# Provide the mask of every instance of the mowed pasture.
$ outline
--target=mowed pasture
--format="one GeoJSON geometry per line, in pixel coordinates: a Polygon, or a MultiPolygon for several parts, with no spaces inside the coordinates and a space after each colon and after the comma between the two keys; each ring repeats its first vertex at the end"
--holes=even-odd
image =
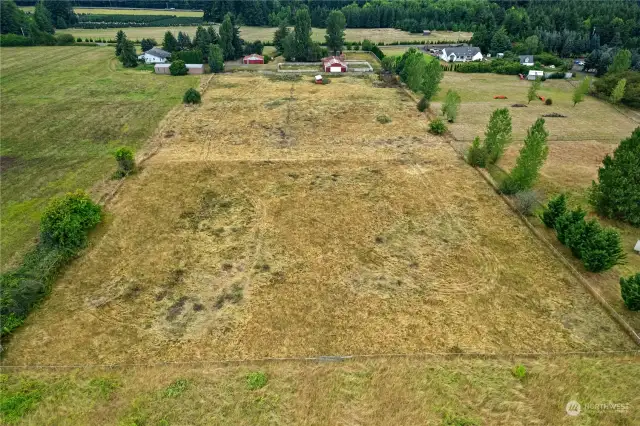
{"type": "Polygon", "coordinates": [[[538,424],[552,425],[567,424],[629,425],[640,416],[640,399],[635,378],[640,377],[640,364],[634,356],[586,358],[572,357],[547,359],[515,358],[509,360],[429,357],[353,360],[340,363],[282,362],[271,363],[175,365],[77,370],[22,371],[3,376],[0,386],[0,398],[20,400],[23,404],[7,406],[4,420],[27,425],[52,424],[92,424],[210,425],[215,424],[252,425],[270,424],[281,425],[306,424],[329,425],[351,423],[386,426],[407,425],[474,424],[491,425],[538,424]],[[572,399],[583,405],[578,418],[567,417],[565,406],[572,399]],[[267,381],[262,388],[250,387],[247,377],[262,372],[267,381]],[[527,377],[523,380],[513,376],[512,368],[521,363],[527,368],[527,377]],[[605,404],[617,404],[618,409],[594,409],[605,404]]]}
{"type": "Polygon", "coordinates": [[[2,180],[0,264],[3,269],[19,260],[23,251],[30,246],[38,231],[40,214],[52,197],[78,188],[89,189],[115,171],[115,161],[111,156],[112,149],[121,145],[137,148],[151,135],[158,123],[172,107],[179,103],[185,90],[198,84],[198,79],[190,76],[180,79],[172,79],[137,70],[124,70],[114,56],[113,48],[75,47],[60,47],[1,48],[0,53],[0,92],[2,99],[0,107],[2,180]]]}
{"type": "MultiPolygon", "coordinates": [[[[536,99],[527,104],[527,92],[530,82],[519,80],[517,76],[504,76],[492,74],[469,74],[446,72],[437,101],[442,99],[449,89],[456,90],[460,94],[462,102],[457,122],[449,125],[452,134],[458,141],[458,149],[464,150],[475,136],[483,137],[492,110],[508,106],[513,119],[514,143],[509,147],[499,165],[503,169],[509,171],[514,165],[527,130],[536,119],[547,113],[556,112],[568,116],[564,118],[546,118],[545,126],[549,132],[549,154],[535,188],[543,202],[550,196],[562,192],[568,193],[573,206],[581,205],[588,210],[588,191],[593,180],[597,180],[597,173],[605,156],[613,152],[621,140],[627,138],[640,123],[633,111],[615,107],[604,101],[590,96],[573,108],[572,96],[575,83],[562,80],[545,80],[539,93],[542,97],[553,99],[551,107],[536,99]],[[507,95],[507,100],[492,99],[496,95],[507,95]],[[517,103],[529,106],[525,108],[515,108],[510,106],[517,103]]],[[[640,271],[640,257],[632,250],[640,235],[638,229],[617,221],[602,220],[603,224],[616,227],[621,233],[627,258],[625,264],[617,266],[610,271],[598,274],[587,273],[576,260],[576,266],[585,274],[607,301],[636,331],[640,332],[640,314],[626,309],[620,296],[619,276],[628,276],[640,271]]],[[[570,259],[574,260],[569,250],[558,243],[558,248],[570,259]]],[[[440,103],[432,103],[433,112],[440,112],[440,103]]],[[[555,236],[550,231],[548,235],[549,241],[556,242],[555,236]]]]}
{"type": "MultiPolygon", "coordinates": [[[[434,32],[429,36],[422,36],[422,34],[414,34],[391,28],[346,28],[345,33],[345,40],[351,42],[360,41],[367,39],[377,43],[382,42],[388,43],[421,40],[431,41],[446,40],[459,41],[470,40],[472,33],[465,32],[434,32]]],[[[115,34],[122,29],[130,40],[139,40],[143,38],[154,38],[161,44],[166,31],[172,31],[176,36],[181,30],[194,38],[197,26],[179,26],[177,27],[130,27],[124,28],[90,29],[72,28],[58,31],[62,33],[70,33],[76,37],[86,38],[115,39],[115,34]]],[[[247,41],[272,41],[277,27],[262,27],[240,26],[240,36],[247,41]]],[[[312,40],[319,42],[325,42],[326,29],[320,28],[312,28],[312,40]]],[[[213,24],[217,32],[220,24],[213,24]]]]}
{"type": "Polygon", "coordinates": [[[291,82],[243,72],[213,77],[200,105],[182,107],[166,119],[163,130],[148,146],[160,148],[137,175],[130,177],[108,207],[110,220],[97,231],[91,247],[62,275],[48,298],[7,344],[6,364],[66,364],[211,360],[291,356],[442,352],[552,352],[632,349],[636,347],[567,270],[549,254],[476,172],[462,161],[443,138],[428,135],[426,119],[402,89],[381,87],[375,78],[341,77],[324,86],[315,85],[310,77],[291,82]],[[386,115],[392,122],[380,125],[377,116],[386,115]]]}

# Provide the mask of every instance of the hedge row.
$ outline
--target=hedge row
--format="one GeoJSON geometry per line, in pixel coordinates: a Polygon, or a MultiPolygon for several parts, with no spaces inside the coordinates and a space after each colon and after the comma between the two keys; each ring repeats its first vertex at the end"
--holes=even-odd
{"type": "Polygon", "coordinates": [[[532,67],[524,66],[517,62],[512,62],[501,59],[497,59],[492,61],[478,62],[467,62],[456,64],[452,64],[443,68],[447,71],[454,71],[464,73],[492,73],[510,75],[527,74],[532,67]]]}
{"type": "Polygon", "coordinates": [[[91,29],[128,27],[153,27],[176,26],[190,26],[203,24],[203,19],[199,17],[186,17],[164,16],[158,15],[161,19],[148,20],[136,18],[147,18],[142,15],[90,15],[96,20],[85,21],[81,21],[71,26],[75,28],[91,29]],[[111,17],[126,17],[123,19],[112,19],[111,17]]]}

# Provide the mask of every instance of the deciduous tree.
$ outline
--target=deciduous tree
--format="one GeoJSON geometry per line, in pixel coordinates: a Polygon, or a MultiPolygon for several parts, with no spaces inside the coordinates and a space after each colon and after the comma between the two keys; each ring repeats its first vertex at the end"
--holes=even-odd
{"type": "Polygon", "coordinates": [[[341,11],[331,11],[327,19],[327,28],[325,37],[327,48],[335,54],[343,48],[345,36],[346,19],[341,11]]]}
{"type": "Polygon", "coordinates": [[[511,143],[512,135],[512,121],[508,108],[501,108],[494,111],[491,116],[485,132],[485,143],[487,154],[487,161],[492,164],[495,164],[502,156],[507,145],[511,143]]]}
{"type": "Polygon", "coordinates": [[[614,88],[611,94],[611,102],[615,104],[619,103],[621,101],[624,96],[626,84],[627,80],[623,78],[623,79],[619,80],[615,87],[614,88]]]}
{"type": "Polygon", "coordinates": [[[524,146],[521,149],[515,165],[509,175],[503,182],[502,190],[506,193],[511,194],[531,188],[538,178],[539,172],[547,157],[548,153],[548,146],[547,142],[548,134],[544,127],[545,119],[539,118],[531,127],[528,131],[524,142],[524,146]]]}

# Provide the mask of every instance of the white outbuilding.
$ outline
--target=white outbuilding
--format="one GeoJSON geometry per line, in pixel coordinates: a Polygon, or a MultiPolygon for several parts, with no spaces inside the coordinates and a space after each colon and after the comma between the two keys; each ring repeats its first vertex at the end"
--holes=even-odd
{"type": "Polygon", "coordinates": [[[640,253],[640,240],[638,240],[634,248],[634,252],[635,250],[639,255],[640,253]]]}
{"type": "Polygon", "coordinates": [[[530,70],[527,76],[527,80],[531,80],[542,79],[543,75],[544,77],[544,71],[530,70]]]}

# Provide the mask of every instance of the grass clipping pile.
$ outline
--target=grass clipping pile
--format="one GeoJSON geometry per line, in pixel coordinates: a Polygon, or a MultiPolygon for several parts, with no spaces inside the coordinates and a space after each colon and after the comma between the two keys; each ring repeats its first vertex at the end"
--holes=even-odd
{"type": "Polygon", "coordinates": [[[9,344],[6,363],[102,363],[378,353],[548,351],[633,349],[633,344],[566,270],[549,255],[484,182],[440,138],[427,134],[427,122],[400,88],[375,88],[370,79],[341,78],[321,88],[308,81],[272,81],[253,74],[216,75],[200,106],[183,109],[168,120],[162,148],[137,175],[128,180],[109,208],[112,220],[92,248],[69,269],[46,302],[9,344]],[[382,125],[375,118],[385,113],[392,121],[382,125]]]}

